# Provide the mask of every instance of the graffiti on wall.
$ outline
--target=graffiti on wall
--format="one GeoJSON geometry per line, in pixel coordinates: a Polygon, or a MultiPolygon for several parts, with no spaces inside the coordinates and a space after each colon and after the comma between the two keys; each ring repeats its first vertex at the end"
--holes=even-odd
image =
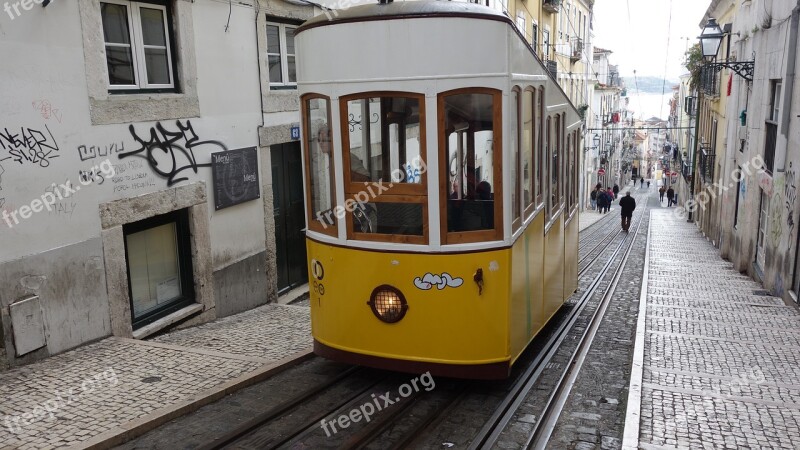
{"type": "Polygon", "coordinates": [[[140,136],[133,125],[129,126],[130,134],[140,147],[131,151],[119,153],[119,158],[135,157],[144,158],[153,172],[167,180],[167,186],[171,186],[176,183],[187,180],[186,171],[192,171],[197,174],[200,167],[211,167],[210,154],[219,151],[227,151],[227,147],[221,142],[214,140],[201,140],[193,128],[191,121],[176,120],[174,129],[169,129],[160,123],[156,123],[144,137],[140,136]],[[208,162],[199,163],[196,153],[201,151],[209,154],[208,158],[202,158],[208,162]]]}
{"type": "Polygon", "coordinates": [[[796,194],[795,172],[790,163],[789,167],[786,171],[785,174],[784,197],[787,216],[786,220],[788,228],[790,241],[794,228],[794,208],[797,192],[796,194]]]}
{"type": "MultiPolygon", "coordinates": [[[[0,191],[1,191],[3,190],[2,185],[3,179],[4,169],[2,165],[0,165],[0,191]]],[[[5,204],[5,199],[2,193],[3,192],[0,192],[0,211],[2,210],[5,204]]]]}
{"type": "MultiPolygon", "coordinates": [[[[71,219],[78,205],[76,201],[72,198],[73,194],[68,190],[59,189],[59,185],[54,183],[44,189],[44,193],[49,193],[53,195],[53,198],[57,198],[59,200],[53,204],[51,208],[48,208],[48,215],[53,216],[61,217],[65,219],[71,219]]],[[[71,185],[69,178],[60,186],[71,185]]]]}
{"type": "Polygon", "coordinates": [[[44,130],[22,127],[10,129],[6,128],[0,129],[0,162],[9,160],[21,164],[32,164],[41,167],[48,167],[52,159],[59,157],[59,147],[53,135],[45,123],[44,130]]]}
{"type": "Polygon", "coordinates": [[[126,192],[156,186],[156,181],[144,162],[137,160],[131,160],[129,161],[114,165],[115,175],[110,179],[113,186],[113,192],[126,192]]]}
{"type": "Polygon", "coordinates": [[[773,247],[778,247],[783,231],[783,222],[782,218],[783,206],[781,199],[780,193],[776,192],[772,198],[770,205],[769,217],[770,219],[769,233],[773,247]]]}
{"type": "Polygon", "coordinates": [[[62,119],[62,111],[58,108],[54,108],[51,102],[47,99],[43,99],[41,100],[37,100],[32,102],[33,109],[38,112],[41,117],[46,120],[54,119],[61,123],[62,119]]]}
{"type": "Polygon", "coordinates": [[[100,157],[104,158],[110,155],[124,152],[124,143],[120,142],[119,144],[115,143],[103,146],[88,145],[82,145],[78,146],[78,152],[81,162],[100,157]]]}

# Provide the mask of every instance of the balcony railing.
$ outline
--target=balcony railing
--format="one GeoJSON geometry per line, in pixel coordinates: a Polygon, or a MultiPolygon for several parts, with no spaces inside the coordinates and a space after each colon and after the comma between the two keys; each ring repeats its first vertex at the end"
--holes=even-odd
{"type": "Polygon", "coordinates": [[[715,154],[709,152],[713,150],[709,147],[701,147],[701,152],[700,157],[699,168],[701,172],[700,175],[704,183],[708,184],[713,182],[714,174],[714,170],[715,154]]]}
{"type": "Polygon", "coordinates": [[[765,125],[766,135],[764,157],[764,169],[771,174],[773,173],[775,152],[777,136],[777,124],[772,122],[767,121],[765,125]]]}
{"type": "Polygon", "coordinates": [[[542,5],[544,10],[545,10],[552,13],[557,13],[559,9],[561,2],[561,0],[544,0],[542,5]]]}
{"type": "Polygon", "coordinates": [[[582,59],[583,47],[583,40],[577,37],[573,39],[571,45],[571,54],[570,59],[572,63],[574,63],[582,59]]]}
{"type": "Polygon", "coordinates": [[[720,73],[708,66],[704,66],[701,72],[700,88],[707,96],[719,96],[720,77],[720,73]]]}
{"type": "Polygon", "coordinates": [[[558,73],[558,68],[557,61],[555,60],[547,60],[545,63],[548,71],[552,76],[553,78],[557,79],[558,73]]]}
{"type": "Polygon", "coordinates": [[[691,183],[692,174],[692,170],[691,161],[684,159],[681,163],[681,172],[684,179],[687,183],[691,183]]]}

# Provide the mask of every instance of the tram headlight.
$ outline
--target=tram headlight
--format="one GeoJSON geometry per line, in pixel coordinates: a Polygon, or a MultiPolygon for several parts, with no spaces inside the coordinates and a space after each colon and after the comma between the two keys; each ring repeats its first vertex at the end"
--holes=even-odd
{"type": "Polygon", "coordinates": [[[402,293],[398,289],[388,285],[382,285],[373,290],[369,302],[367,302],[375,316],[380,320],[386,323],[395,323],[401,320],[405,315],[408,309],[408,305],[402,293]]]}

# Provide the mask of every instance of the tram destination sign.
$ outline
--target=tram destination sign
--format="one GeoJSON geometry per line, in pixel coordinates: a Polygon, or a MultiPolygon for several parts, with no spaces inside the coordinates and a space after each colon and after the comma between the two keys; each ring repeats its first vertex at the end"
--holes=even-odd
{"type": "Polygon", "coordinates": [[[260,190],[258,169],[257,152],[256,147],[249,147],[211,154],[212,164],[212,170],[215,210],[219,210],[248,201],[260,198],[260,190]]]}

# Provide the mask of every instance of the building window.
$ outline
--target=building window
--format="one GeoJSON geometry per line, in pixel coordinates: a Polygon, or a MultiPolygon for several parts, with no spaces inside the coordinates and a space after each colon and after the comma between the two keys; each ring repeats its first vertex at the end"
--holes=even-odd
{"type": "Polygon", "coordinates": [[[542,31],[542,60],[549,60],[550,36],[550,32],[547,28],[542,31]]]}
{"type": "Polygon", "coordinates": [[[296,88],[296,80],[295,45],[294,38],[296,27],[291,25],[275,23],[267,23],[266,29],[267,33],[267,53],[270,87],[282,87],[296,88]]]}
{"type": "Polygon", "coordinates": [[[103,27],[105,53],[108,75],[109,90],[113,91],[170,90],[175,88],[174,71],[174,63],[172,52],[170,25],[170,11],[165,4],[112,0],[100,2],[103,27]]]}
{"type": "Polygon", "coordinates": [[[309,230],[336,236],[337,232],[335,176],[332,137],[332,131],[330,125],[330,100],[326,97],[309,94],[303,98],[302,107],[302,112],[305,148],[304,153],[307,177],[306,198],[309,230]]]}
{"type": "Polygon", "coordinates": [[[764,167],[767,172],[772,174],[774,169],[775,152],[777,139],[778,123],[780,116],[780,101],[782,86],[781,80],[772,80],[771,85],[771,89],[770,108],[768,112],[768,117],[765,123],[765,136],[764,167]]]}
{"type": "Polygon", "coordinates": [[[502,95],[500,91],[484,88],[468,88],[443,93],[438,96],[439,120],[440,176],[446,181],[447,189],[441,189],[441,203],[443,207],[441,212],[442,242],[448,244],[502,240],[502,109],[502,95]]]}
{"type": "Polygon", "coordinates": [[[524,35],[526,27],[526,22],[525,13],[522,11],[518,11],[516,19],[516,25],[519,31],[524,35]]]}
{"type": "Polygon", "coordinates": [[[539,43],[538,36],[538,24],[534,21],[532,25],[532,48],[535,54],[539,53],[538,47],[539,43]]]}
{"type": "Polygon", "coordinates": [[[184,209],[175,212],[150,218],[123,226],[133,327],[135,329],[152,322],[194,302],[194,283],[193,278],[188,210],[184,209]]]}
{"type": "Polygon", "coordinates": [[[416,244],[428,244],[427,176],[425,172],[425,125],[424,96],[420,93],[383,93],[351,95],[340,99],[345,196],[345,204],[348,239],[416,244]]]}

